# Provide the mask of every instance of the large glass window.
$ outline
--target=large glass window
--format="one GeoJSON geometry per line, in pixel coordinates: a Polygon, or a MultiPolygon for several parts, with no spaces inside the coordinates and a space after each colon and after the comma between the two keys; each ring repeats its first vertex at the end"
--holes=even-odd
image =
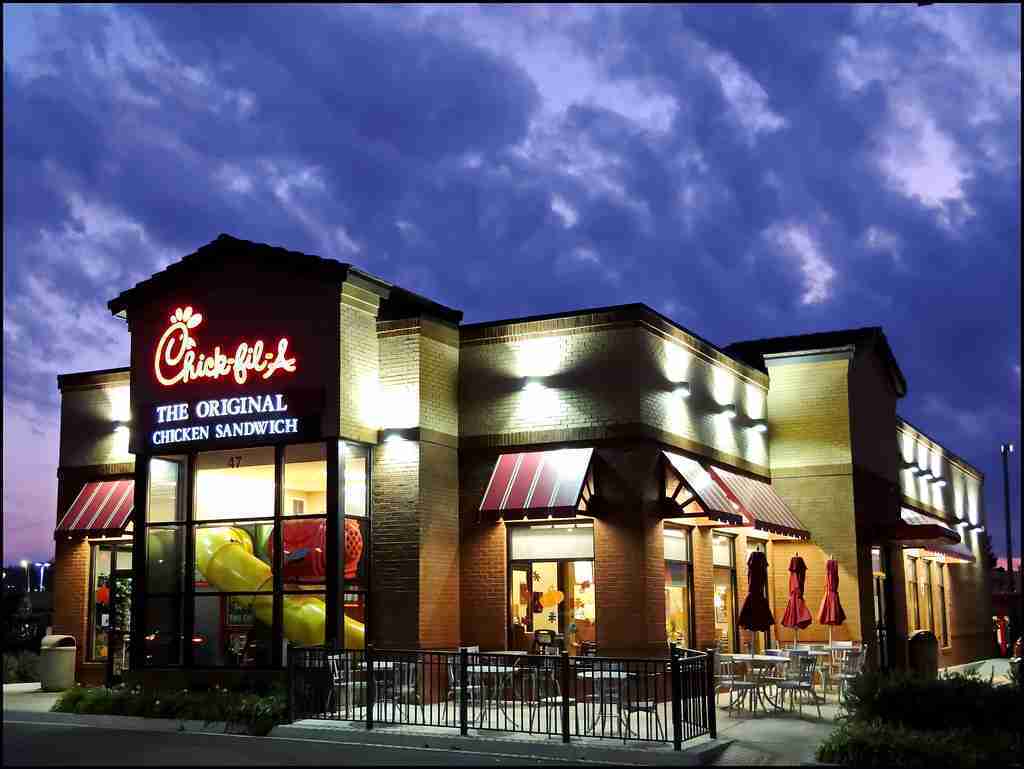
{"type": "Polygon", "coordinates": [[[693,636],[693,602],[692,571],[690,551],[690,533],[688,529],[665,526],[664,531],[666,636],[668,643],[681,645],[685,648],[692,648],[693,636]]]}
{"type": "Polygon", "coordinates": [[[112,546],[94,545],[92,549],[92,569],[90,611],[91,616],[90,625],[90,640],[88,646],[87,659],[91,661],[106,660],[108,652],[108,635],[111,625],[112,598],[111,593],[112,546]]]}
{"type": "Polygon", "coordinates": [[[923,627],[934,632],[935,628],[934,621],[934,612],[933,597],[931,579],[931,562],[927,560],[920,561],[919,576],[921,584],[921,591],[924,597],[924,604],[925,614],[923,627]]]}
{"type": "MultiPolygon", "coordinates": [[[[153,666],[181,664],[190,658],[193,666],[267,667],[286,661],[288,644],[322,644],[326,636],[328,549],[328,466],[327,443],[200,452],[192,457],[194,495],[191,506],[186,498],[188,460],[181,457],[155,457],[150,462],[150,500],[157,500],[146,521],[146,605],[143,612],[146,663],[153,666]]],[[[336,585],[339,611],[344,611],[345,644],[351,648],[364,646],[370,546],[368,482],[369,448],[342,443],[339,456],[339,512],[344,514],[343,584],[336,585]]]]}
{"type": "Polygon", "coordinates": [[[537,635],[538,630],[549,635],[571,654],[578,654],[585,644],[596,644],[596,591],[594,581],[593,557],[594,551],[593,524],[589,521],[534,525],[509,525],[510,576],[509,583],[509,646],[515,650],[531,651],[542,637],[537,635]]]}
{"type": "Polygon", "coordinates": [[[905,560],[906,565],[907,585],[907,594],[908,626],[913,631],[921,628],[918,583],[918,558],[911,556],[907,556],[905,560]]]}
{"type": "Polygon", "coordinates": [[[734,547],[734,537],[715,533],[712,538],[713,572],[713,598],[716,638],[719,648],[727,652],[735,652],[738,648],[738,637],[736,631],[736,587],[734,547]]]}

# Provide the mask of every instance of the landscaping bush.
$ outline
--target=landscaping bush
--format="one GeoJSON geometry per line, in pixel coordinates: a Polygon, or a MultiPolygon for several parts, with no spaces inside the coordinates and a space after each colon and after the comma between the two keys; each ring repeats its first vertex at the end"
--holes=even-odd
{"type": "Polygon", "coordinates": [[[1006,733],[980,735],[968,728],[940,732],[915,730],[879,721],[868,722],[848,721],[839,726],[817,749],[816,756],[819,761],[847,766],[888,768],[893,767],[958,767],[962,768],[1020,766],[1020,752],[1012,736],[1006,733]]]}
{"type": "Polygon", "coordinates": [[[4,683],[26,683],[39,681],[39,655],[29,651],[22,651],[14,653],[3,653],[4,683]]]}
{"type": "Polygon", "coordinates": [[[239,729],[253,735],[267,735],[276,724],[284,722],[286,714],[286,697],[280,686],[263,693],[255,691],[233,691],[217,687],[211,689],[166,691],[143,691],[140,687],[92,688],[77,686],[61,694],[52,711],[86,714],[137,716],[151,718],[175,718],[181,720],[198,720],[208,724],[215,722],[226,722],[226,730],[239,729]]]}
{"type": "Polygon", "coordinates": [[[1016,734],[1019,740],[1024,717],[1024,699],[1016,687],[996,685],[975,675],[957,674],[942,678],[932,679],[905,672],[865,672],[850,684],[845,708],[847,718],[864,723],[875,721],[927,731],[943,731],[959,729],[971,729],[980,733],[1008,732],[1016,734]]]}

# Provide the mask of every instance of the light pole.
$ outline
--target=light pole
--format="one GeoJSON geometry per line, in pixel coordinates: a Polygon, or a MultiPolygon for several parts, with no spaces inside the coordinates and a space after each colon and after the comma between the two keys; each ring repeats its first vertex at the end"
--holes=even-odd
{"type": "Polygon", "coordinates": [[[51,566],[51,562],[37,562],[34,564],[40,568],[40,574],[38,590],[40,592],[44,592],[44,576],[46,568],[51,566]]]}
{"type": "MultiPolygon", "coordinates": [[[[1012,529],[1011,521],[1008,470],[1009,457],[1014,451],[1013,443],[1000,444],[1000,450],[1002,461],[1004,488],[1004,508],[1007,542],[1007,573],[1009,580],[1009,588],[1011,596],[1015,591],[1013,564],[1012,529]]],[[[1020,624],[1024,616],[1024,607],[1018,607],[1022,613],[1018,615],[1017,622],[1012,624],[1011,636],[1009,640],[1012,648],[1015,637],[1020,634],[1020,624]]],[[[1011,611],[1011,623],[1014,618],[1011,611]]]]}
{"type": "Polygon", "coordinates": [[[20,565],[24,568],[26,576],[26,592],[31,592],[31,580],[29,566],[29,562],[26,560],[21,560],[20,565]]]}

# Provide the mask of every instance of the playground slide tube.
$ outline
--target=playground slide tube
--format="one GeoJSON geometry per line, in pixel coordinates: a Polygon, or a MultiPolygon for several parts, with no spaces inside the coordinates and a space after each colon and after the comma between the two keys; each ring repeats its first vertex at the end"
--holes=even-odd
{"type": "MultiPolygon", "coordinates": [[[[252,542],[246,531],[233,527],[198,528],[196,540],[196,559],[197,567],[209,584],[218,590],[229,592],[267,592],[267,595],[238,597],[244,605],[251,606],[256,617],[269,627],[273,621],[273,576],[270,566],[253,554],[252,542]]],[[[300,645],[312,645],[324,643],[326,619],[326,605],[318,595],[285,595],[283,601],[283,628],[286,639],[300,645]]],[[[346,648],[363,648],[365,641],[365,626],[347,615],[344,619],[344,642],[346,648]]]]}

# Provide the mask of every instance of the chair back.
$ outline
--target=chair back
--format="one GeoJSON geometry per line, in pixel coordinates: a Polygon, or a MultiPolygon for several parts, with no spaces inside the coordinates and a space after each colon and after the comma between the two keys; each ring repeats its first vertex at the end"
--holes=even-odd
{"type": "Polygon", "coordinates": [[[553,630],[543,629],[534,630],[534,644],[537,645],[553,643],[556,635],[553,630]]]}
{"type": "Polygon", "coordinates": [[[814,676],[817,665],[817,658],[810,655],[797,657],[797,675],[799,683],[804,686],[813,686],[814,676]]]}
{"type": "Polygon", "coordinates": [[[854,648],[854,643],[851,639],[846,641],[834,641],[832,644],[832,648],[837,649],[850,649],[854,648]]]}
{"type": "Polygon", "coordinates": [[[863,651],[852,651],[845,656],[842,665],[842,674],[854,676],[858,674],[861,670],[866,656],[863,651]]]}
{"type": "Polygon", "coordinates": [[[341,656],[332,654],[328,656],[328,664],[332,680],[335,685],[342,683],[342,667],[340,657],[341,656]]]}
{"type": "Polygon", "coordinates": [[[586,657],[597,657],[597,647],[596,642],[590,641],[582,641],[580,647],[580,655],[586,657]]]}
{"type": "Polygon", "coordinates": [[[735,676],[736,664],[731,657],[715,654],[715,676],[718,678],[731,678],[735,676]]]}

